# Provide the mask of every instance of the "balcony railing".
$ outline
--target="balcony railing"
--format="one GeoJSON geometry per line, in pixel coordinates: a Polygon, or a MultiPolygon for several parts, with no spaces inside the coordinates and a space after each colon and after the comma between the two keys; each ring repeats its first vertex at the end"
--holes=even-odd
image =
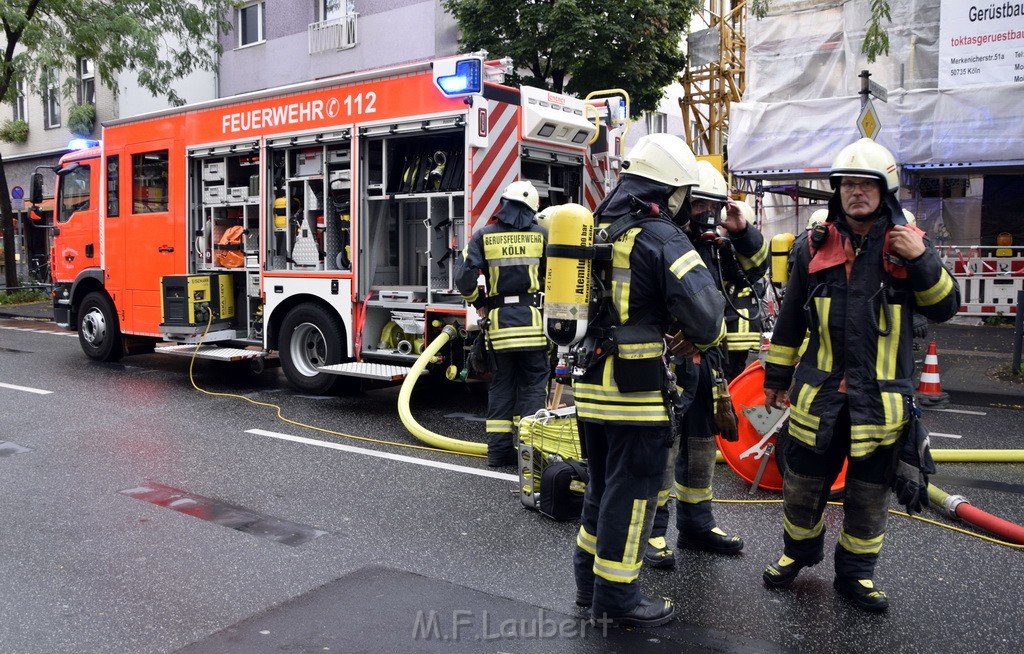
{"type": "Polygon", "coordinates": [[[308,32],[309,54],[313,54],[353,48],[357,43],[357,23],[358,13],[353,12],[335,20],[313,23],[309,25],[308,32]]]}

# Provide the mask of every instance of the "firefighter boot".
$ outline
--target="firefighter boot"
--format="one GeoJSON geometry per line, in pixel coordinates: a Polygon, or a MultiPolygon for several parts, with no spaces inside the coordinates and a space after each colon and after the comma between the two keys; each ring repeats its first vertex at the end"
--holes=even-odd
{"type": "Polygon", "coordinates": [[[657,569],[673,569],[676,563],[674,551],[667,547],[667,543],[664,536],[649,538],[644,558],[644,564],[657,569]]]}
{"type": "Polygon", "coordinates": [[[703,551],[721,554],[737,554],[744,548],[744,542],[741,537],[728,535],[717,526],[707,531],[687,534],[680,533],[677,543],[680,548],[703,551]]]}
{"type": "Polygon", "coordinates": [[[516,466],[518,462],[518,456],[516,450],[509,448],[498,448],[488,445],[487,464],[490,467],[501,467],[516,466]]]}
{"type": "Polygon", "coordinates": [[[859,579],[848,577],[837,577],[834,581],[834,588],[845,598],[863,610],[870,612],[883,612],[887,610],[889,605],[886,593],[873,585],[872,579],[859,579]]]}
{"type": "Polygon", "coordinates": [[[768,565],[763,572],[763,581],[768,588],[781,589],[789,587],[806,564],[797,561],[787,555],[783,554],[777,562],[768,565]]]}
{"type": "Polygon", "coordinates": [[[605,624],[613,626],[648,627],[654,627],[663,625],[671,621],[674,616],[674,607],[672,601],[666,598],[653,599],[641,596],[640,602],[630,611],[621,615],[613,616],[606,614],[593,617],[597,625],[605,624]]]}

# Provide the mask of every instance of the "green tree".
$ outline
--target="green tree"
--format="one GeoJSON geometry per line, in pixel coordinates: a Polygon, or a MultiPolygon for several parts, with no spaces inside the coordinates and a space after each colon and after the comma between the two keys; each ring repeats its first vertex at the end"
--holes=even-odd
{"type": "Polygon", "coordinates": [[[455,17],[461,31],[460,43],[464,51],[487,50],[492,56],[511,57],[516,71],[511,82],[580,95],[599,89],[623,88],[631,95],[631,115],[636,118],[644,111],[655,109],[667,86],[675,82],[687,63],[680,46],[688,30],[690,19],[702,0],[621,0],[614,2],[595,0],[525,0],[517,2],[494,2],[490,0],[443,0],[444,8],[455,17]]]}
{"type": "MultiPolygon", "coordinates": [[[[50,70],[75,70],[79,58],[92,59],[100,82],[115,89],[118,75],[124,71],[135,71],[141,86],[157,97],[165,97],[173,104],[181,104],[182,100],[170,84],[194,71],[216,69],[221,49],[218,40],[219,33],[230,29],[230,11],[241,4],[240,0],[4,0],[0,5],[0,20],[5,38],[0,66],[0,96],[5,104],[14,101],[17,82],[25,82],[28,88],[38,91],[50,70]],[[171,48],[171,41],[181,45],[171,48]]],[[[2,223],[7,288],[17,287],[17,278],[14,263],[13,216],[7,179],[0,156],[0,216],[2,223]]],[[[70,97],[75,80],[69,79],[63,95],[70,97]]]]}

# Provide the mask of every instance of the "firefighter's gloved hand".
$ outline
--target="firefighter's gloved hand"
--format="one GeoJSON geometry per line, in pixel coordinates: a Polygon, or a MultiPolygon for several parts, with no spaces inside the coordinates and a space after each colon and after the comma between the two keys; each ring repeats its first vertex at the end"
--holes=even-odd
{"type": "Polygon", "coordinates": [[[915,313],[913,316],[913,338],[923,339],[928,337],[928,320],[924,316],[915,313]]]}
{"type": "Polygon", "coordinates": [[[903,505],[910,514],[922,512],[928,503],[927,489],[929,475],[935,474],[936,468],[930,450],[929,435],[927,430],[917,417],[912,413],[907,429],[897,442],[896,460],[893,482],[893,489],[898,502],[903,505]]]}
{"type": "Polygon", "coordinates": [[[728,389],[727,384],[723,381],[718,383],[717,388],[715,407],[714,422],[716,429],[723,439],[730,442],[735,442],[739,440],[738,425],[738,421],[728,389]]]}

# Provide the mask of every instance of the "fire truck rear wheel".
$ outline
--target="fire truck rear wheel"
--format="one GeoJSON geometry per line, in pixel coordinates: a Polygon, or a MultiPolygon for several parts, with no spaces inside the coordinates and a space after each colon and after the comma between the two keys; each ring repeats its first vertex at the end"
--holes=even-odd
{"type": "Polygon", "coordinates": [[[322,307],[313,303],[305,303],[297,306],[286,315],[281,325],[279,354],[282,368],[289,381],[296,389],[306,393],[331,394],[337,386],[341,377],[317,371],[318,367],[340,363],[346,358],[343,329],[335,317],[322,307]]]}
{"type": "Polygon", "coordinates": [[[105,293],[96,291],[85,296],[79,310],[78,332],[80,344],[86,355],[95,360],[102,361],[119,361],[123,355],[123,347],[118,318],[111,301],[105,293]]]}

